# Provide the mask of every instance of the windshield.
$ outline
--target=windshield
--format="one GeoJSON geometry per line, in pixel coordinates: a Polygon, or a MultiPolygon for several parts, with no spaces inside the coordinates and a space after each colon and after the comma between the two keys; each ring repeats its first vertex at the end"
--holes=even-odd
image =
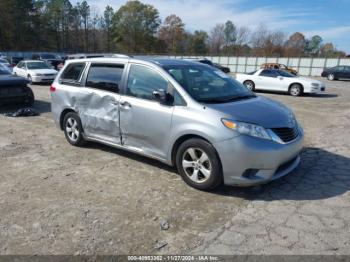
{"type": "Polygon", "coordinates": [[[287,77],[296,77],[296,75],[294,75],[286,71],[280,70],[276,70],[276,71],[280,76],[287,77]]]}
{"type": "Polygon", "coordinates": [[[40,69],[50,69],[50,67],[44,62],[27,62],[27,68],[31,70],[40,69]]]}
{"type": "Polygon", "coordinates": [[[240,83],[234,80],[221,71],[213,69],[203,65],[176,65],[172,66],[166,66],[165,69],[191,96],[193,98],[199,102],[216,103],[221,103],[246,98],[255,97],[255,95],[240,83]]]}
{"type": "Polygon", "coordinates": [[[0,64],[0,75],[6,75],[11,74],[11,72],[7,66],[1,63],[0,64]]]}
{"type": "Polygon", "coordinates": [[[253,71],[245,74],[249,75],[253,75],[258,71],[257,70],[253,71]]]}
{"type": "Polygon", "coordinates": [[[51,54],[41,54],[41,59],[56,59],[56,56],[51,54]]]}

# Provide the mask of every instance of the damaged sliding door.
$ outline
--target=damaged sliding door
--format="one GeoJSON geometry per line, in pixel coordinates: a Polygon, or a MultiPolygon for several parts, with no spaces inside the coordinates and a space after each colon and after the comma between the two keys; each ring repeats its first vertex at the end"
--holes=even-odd
{"type": "Polygon", "coordinates": [[[93,63],[90,67],[88,73],[85,86],[82,89],[82,91],[79,96],[79,111],[85,135],[88,137],[116,144],[121,144],[121,139],[119,123],[119,100],[120,102],[119,88],[124,69],[124,65],[118,64],[93,63]]]}

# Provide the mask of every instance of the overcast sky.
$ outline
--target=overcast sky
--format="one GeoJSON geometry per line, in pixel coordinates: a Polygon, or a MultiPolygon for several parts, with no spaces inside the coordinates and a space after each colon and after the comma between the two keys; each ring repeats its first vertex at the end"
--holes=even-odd
{"type": "MultiPolygon", "coordinates": [[[[232,20],[235,24],[247,26],[253,28],[260,23],[265,23],[269,28],[281,30],[287,33],[292,33],[296,31],[302,32],[308,37],[318,33],[323,38],[325,42],[329,41],[333,42],[338,49],[344,50],[350,54],[350,0],[250,0],[147,0],[142,0],[142,2],[151,4],[159,10],[162,19],[171,14],[175,14],[181,17],[185,24],[187,29],[191,31],[201,29],[208,31],[217,23],[223,23],[228,20],[232,20]]],[[[102,13],[106,5],[110,5],[115,9],[126,3],[126,0],[87,0],[91,7],[102,13]]]]}

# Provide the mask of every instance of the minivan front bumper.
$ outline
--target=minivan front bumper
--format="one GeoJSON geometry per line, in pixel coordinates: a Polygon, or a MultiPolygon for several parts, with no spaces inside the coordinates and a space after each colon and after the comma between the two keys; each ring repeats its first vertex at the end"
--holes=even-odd
{"type": "Polygon", "coordinates": [[[303,142],[304,136],[302,131],[294,141],[286,144],[282,144],[272,141],[243,135],[214,144],[215,147],[220,157],[223,170],[224,184],[238,186],[252,186],[266,183],[286,175],[296,168],[300,162],[299,154],[303,147],[303,142]]]}

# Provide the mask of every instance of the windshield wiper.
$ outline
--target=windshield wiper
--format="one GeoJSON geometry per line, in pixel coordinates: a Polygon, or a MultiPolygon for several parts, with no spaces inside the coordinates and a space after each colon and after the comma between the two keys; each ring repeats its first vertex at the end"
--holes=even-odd
{"type": "Polygon", "coordinates": [[[222,103],[227,101],[225,100],[213,98],[209,98],[207,99],[197,99],[198,102],[209,103],[222,103]]]}
{"type": "Polygon", "coordinates": [[[255,95],[250,94],[250,95],[237,96],[225,98],[226,97],[220,98],[214,98],[200,99],[196,100],[199,102],[208,103],[225,103],[235,101],[247,99],[254,98],[257,96],[255,95]]]}
{"type": "Polygon", "coordinates": [[[238,96],[227,99],[229,101],[234,101],[247,99],[254,98],[257,96],[255,95],[249,94],[251,95],[248,95],[238,96]]]}

